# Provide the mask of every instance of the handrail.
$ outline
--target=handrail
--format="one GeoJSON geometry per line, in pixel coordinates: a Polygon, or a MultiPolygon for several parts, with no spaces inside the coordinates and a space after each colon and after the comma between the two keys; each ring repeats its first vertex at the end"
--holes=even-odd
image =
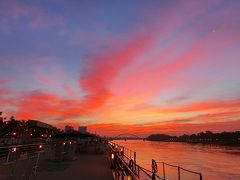
{"type": "Polygon", "coordinates": [[[196,174],[201,174],[201,173],[193,171],[180,167],[180,169],[181,169],[188,172],[196,174]]]}
{"type": "Polygon", "coordinates": [[[12,148],[17,147],[15,148],[20,147],[29,146],[40,145],[44,145],[60,142],[64,141],[62,140],[52,140],[48,142],[38,142],[23,144],[18,144],[8,145],[0,146],[0,149],[12,148]]]}
{"type": "Polygon", "coordinates": [[[152,171],[147,169],[140,166],[139,167],[145,171],[152,173],[152,171]]]}
{"type": "Polygon", "coordinates": [[[14,145],[4,146],[0,146],[0,149],[15,148],[20,147],[30,146],[41,145],[46,145],[46,143],[36,143],[32,144],[20,144],[14,145]]]}
{"type": "Polygon", "coordinates": [[[0,147],[0,163],[2,163],[16,160],[23,157],[23,158],[30,157],[40,152],[46,152],[51,153],[50,150],[50,149],[56,151],[56,159],[58,154],[59,158],[60,158],[64,155],[59,154],[60,151],[64,152],[68,149],[70,153],[71,148],[69,148],[70,146],[73,147],[72,145],[76,143],[76,141],[72,140],[53,140],[55,141],[43,142],[39,142],[31,144],[24,144],[12,145],[4,146],[0,147]]]}
{"type": "Polygon", "coordinates": [[[170,166],[176,168],[177,168],[178,174],[178,179],[180,180],[180,175],[181,177],[180,173],[180,170],[183,170],[190,173],[199,175],[199,179],[202,180],[202,174],[199,172],[194,171],[186,169],[180,166],[177,166],[172,164],[166,163],[162,161],[159,161],[155,163],[161,163],[163,168],[163,177],[164,175],[163,179],[165,180],[165,165],[170,166]]]}
{"type": "Polygon", "coordinates": [[[166,165],[173,167],[178,168],[179,166],[174,165],[163,162],[155,162],[158,163],[164,163],[166,165]]]}
{"type": "Polygon", "coordinates": [[[170,164],[169,164],[165,162],[155,162],[158,163],[164,163],[166,165],[173,167],[179,168],[185,171],[196,174],[201,174],[201,173],[194,171],[183,168],[183,167],[170,164]]]}

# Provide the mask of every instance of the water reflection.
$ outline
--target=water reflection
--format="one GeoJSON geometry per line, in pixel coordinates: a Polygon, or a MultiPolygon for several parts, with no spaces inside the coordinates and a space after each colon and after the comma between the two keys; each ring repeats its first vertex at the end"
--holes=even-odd
{"type": "MultiPolygon", "coordinates": [[[[167,163],[178,165],[188,169],[200,172],[203,174],[203,180],[215,180],[236,179],[240,179],[240,147],[229,147],[209,145],[193,144],[182,143],[172,142],[158,142],[135,140],[116,140],[115,142],[137,152],[137,163],[146,168],[151,170],[151,161],[153,157],[157,161],[163,161],[167,163]]],[[[167,179],[177,179],[174,174],[176,174],[174,169],[168,168],[170,169],[166,169],[169,177],[166,176],[167,179]]],[[[180,172],[187,177],[182,179],[196,179],[188,176],[185,172],[180,172]]]]}

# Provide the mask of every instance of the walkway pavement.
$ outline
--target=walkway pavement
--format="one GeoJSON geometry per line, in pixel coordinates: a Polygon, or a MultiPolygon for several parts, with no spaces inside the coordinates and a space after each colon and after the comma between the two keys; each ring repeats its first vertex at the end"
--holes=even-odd
{"type": "Polygon", "coordinates": [[[45,161],[40,164],[39,170],[37,174],[37,180],[91,180],[113,180],[113,177],[109,162],[108,163],[107,156],[105,155],[87,155],[83,154],[85,155],[79,155],[76,160],[70,161],[57,162],[53,162],[45,161]]]}

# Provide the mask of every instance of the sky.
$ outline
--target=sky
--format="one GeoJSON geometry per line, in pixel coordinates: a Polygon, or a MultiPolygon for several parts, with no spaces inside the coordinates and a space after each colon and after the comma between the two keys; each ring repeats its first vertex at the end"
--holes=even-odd
{"type": "Polygon", "coordinates": [[[66,125],[71,125],[76,128],[81,125],[88,126],[88,130],[97,134],[111,136],[129,132],[143,137],[155,133],[163,133],[175,135],[195,133],[208,130],[215,132],[240,130],[240,1],[232,0],[193,0],[185,1],[151,0],[147,1],[135,0],[105,0],[101,1],[75,0],[45,0],[39,1],[25,0],[0,0],[0,109],[7,118],[13,115],[17,119],[27,120],[34,119],[62,128],[66,125]]]}

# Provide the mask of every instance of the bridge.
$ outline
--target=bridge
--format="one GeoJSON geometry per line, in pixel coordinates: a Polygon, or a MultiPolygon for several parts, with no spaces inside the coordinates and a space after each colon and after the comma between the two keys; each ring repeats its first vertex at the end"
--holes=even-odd
{"type": "Polygon", "coordinates": [[[145,140],[145,138],[139,136],[131,133],[124,133],[120,134],[116,135],[118,136],[110,137],[109,140],[145,140]]]}

